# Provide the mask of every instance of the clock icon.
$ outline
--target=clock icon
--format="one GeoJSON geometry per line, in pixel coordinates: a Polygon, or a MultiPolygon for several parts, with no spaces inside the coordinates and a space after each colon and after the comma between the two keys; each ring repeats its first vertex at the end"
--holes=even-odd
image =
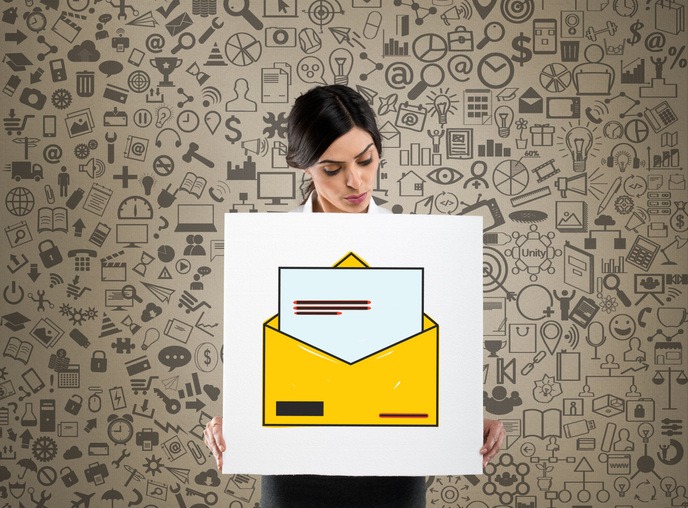
{"type": "Polygon", "coordinates": [[[180,130],[187,133],[192,132],[197,128],[200,122],[198,115],[194,111],[190,110],[185,110],[178,114],[177,120],[177,124],[180,130]]]}
{"type": "Polygon", "coordinates": [[[148,200],[141,196],[129,196],[120,203],[117,213],[118,219],[153,219],[153,210],[152,206],[148,200]]]}
{"type": "Polygon", "coordinates": [[[116,444],[125,444],[133,437],[133,418],[131,415],[127,414],[120,416],[112,414],[108,418],[108,422],[109,422],[107,430],[109,438],[116,444]]]}
{"type": "Polygon", "coordinates": [[[45,15],[40,11],[40,8],[35,8],[34,10],[24,15],[27,25],[28,29],[34,32],[39,32],[45,29],[47,22],[45,15]]]}

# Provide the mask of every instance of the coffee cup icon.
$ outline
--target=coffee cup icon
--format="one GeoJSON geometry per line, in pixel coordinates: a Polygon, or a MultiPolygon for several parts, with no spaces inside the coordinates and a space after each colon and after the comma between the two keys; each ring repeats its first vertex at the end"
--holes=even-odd
{"type": "Polygon", "coordinates": [[[670,307],[664,308],[665,307],[658,309],[658,319],[661,324],[666,327],[676,327],[680,326],[687,321],[688,312],[685,308],[675,307],[670,307]]]}

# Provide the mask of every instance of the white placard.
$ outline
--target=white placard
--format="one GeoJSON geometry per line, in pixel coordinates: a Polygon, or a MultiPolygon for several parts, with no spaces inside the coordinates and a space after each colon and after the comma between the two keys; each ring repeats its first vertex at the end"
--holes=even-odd
{"type": "MultiPolygon", "coordinates": [[[[347,214],[225,214],[224,351],[223,428],[227,449],[223,458],[223,473],[418,476],[482,473],[482,420],[482,221],[481,217],[347,214]],[[406,269],[422,269],[423,331],[389,344],[390,340],[369,349],[375,352],[343,359],[333,354],[329,341],[315,343],[289,334],[279,327],[280,268],[355,270],[350,273],[354,284],[365,267],[389,269],[393,278],[408,288],[406,269]]],[[[335,286],[342,278],[338,273],[331,279],[333,292],[312,293],[302,305],[315,307],[345,306],[341,316],[328,316],[328,320],[371,310],[355,310],[345,307],[374,299],[335,286]]],[[[376,302],[393,301],[388,292],[369,289],[376,302]]],[[[368,334],[354,334],[358,340],[368,340],[368,334]]]]}

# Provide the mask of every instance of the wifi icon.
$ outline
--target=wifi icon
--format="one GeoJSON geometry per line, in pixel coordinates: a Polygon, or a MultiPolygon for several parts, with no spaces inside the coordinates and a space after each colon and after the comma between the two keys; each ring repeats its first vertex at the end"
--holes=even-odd
{"type": "Polygon", "coordinates": [[[666,299],[667,302],[670,302],[677,297],[683,293],[679,290],[675,288],[669,288],[667,291],[668,295],[666,299]]]}
{"type": "Polygon", "coordinates": [[[50,282],[49,287],[52,288],[57,285],[62,284],[64,281],[60,275],[56,273],[50,273],[50,282]]]}

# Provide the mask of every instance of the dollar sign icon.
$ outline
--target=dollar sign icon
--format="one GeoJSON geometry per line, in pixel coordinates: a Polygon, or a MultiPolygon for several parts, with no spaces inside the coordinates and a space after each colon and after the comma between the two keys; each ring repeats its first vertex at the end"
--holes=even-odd
{"type": "Polygon", "coordinates": [[[511,58],[514,61],[520,64],[521,67],[527,62],[532,59],[532,51],[524,45],[531,41],[531,37],[525,36],[522,31],[519,36],[513,39],[512,44],[513,49],[519,53],[518,55],[512,55],[511,58]]]}
{"type": "Polygon", "coordinates": [[[242,136],[242,132],[238,129],[233,126],[232,123],[235,122],[239,125],[241,123],[239,119],[233,115],[226,120],[225,124],[226,128],[233,132],[235,135],[225,135],[225,138],[233,144],[239,140],[240,140],[242,136]]]}
{"type": "Polygon", "coordinates": [[[641,38],[639,31],[645,26],[639,19],[631,25],[630,29],[633,34],[632,38],[625,39],[632,46],[639,42],[641,38]]]}
{"type": "Polygon", "coordinates": [[[210,350],[209,349],[205,349],[204,354],[205,360],[204,362],[207,367],[211,362],[210,350]]]}

